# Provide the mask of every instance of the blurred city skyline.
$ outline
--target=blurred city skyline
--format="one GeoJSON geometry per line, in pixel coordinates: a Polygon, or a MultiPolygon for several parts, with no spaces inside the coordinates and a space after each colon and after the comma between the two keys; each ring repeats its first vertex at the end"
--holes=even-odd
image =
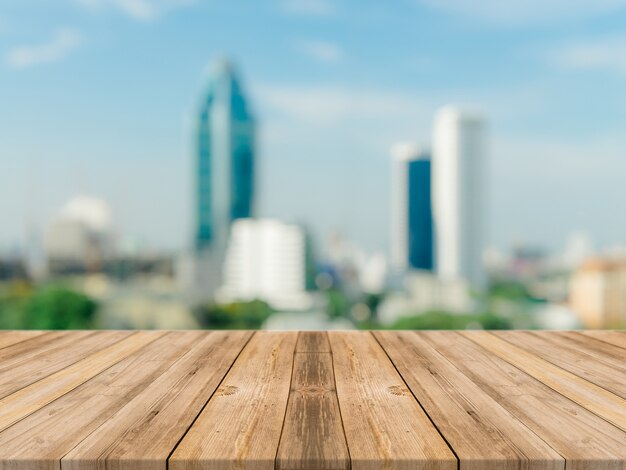
{"type": "Polygon", "coordinates": [[[626,233],[611,207],[626,197],[624,149],[626,145],[626,37],[621,26],[626,18],[626,1],[526,3],[511,8],[492,1],[394,2],[393,9],[361,3],[312,0],[217,4],[190,1],[96,0],[37,2],[7,1],[0,11],[0,100],[5,111],[0,114],[3,197],[0,201],[0,250],[25,249],[29,235],[42,232],[60,207],[77,194],[91,194],[110,202],[117,232],[159,248],[180,249],[192,245],[193,122],[207,85],[206,64],[225,54],[234,60],[258,122],[259,215],[304,223],[313,230],[322,244],[334,231],[370,250],[389,251],[390,146],[399,141],[412,141],[430,147],[434,112],[449,102],[480,111],[489,121],[488,235],[490,244],[505,248],[516,242],[561,249],[571,231],[587,231],[599,247],[626,243],[626,233]]]}

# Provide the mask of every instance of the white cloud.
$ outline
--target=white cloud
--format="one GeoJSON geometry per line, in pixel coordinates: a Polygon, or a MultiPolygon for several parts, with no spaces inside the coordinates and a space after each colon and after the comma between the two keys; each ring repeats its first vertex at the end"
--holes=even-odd
{"type": "Polygon", "coordinates": [[[140,20],[152,20],[157,14],[157,10],[154,4],[146,0],[115,0],[113,3],[121,10],[130,16],[140,20]]]}
{"type": "Polygon", "coordinates": [[[17,46],[8,52],[6,58],[6,62],[10,67],[17,68],[24,68],[41,64],[55,62],[64,58],[73,50],[79,46],[82,42],[80,34],[73,30],[69,29],[62,29],[57,31],[50,41],[46,43],[37,45],[29,45],[17,46]]]}
{"type": "Polygon", "coordinates": [[[93,10],[98,10],[106,8],[112,8],[117,10],[136,20],[143,21],[150,21],[157,18],[169,10],[192,4],[196,0],[75,0],[81,5],[86,8],[93,10]]]}
{"type": "Polygon", "coordinates": [[[611,37],[585,41],[559,47],[554,50],[549,54],[548,59],[560,66],[568,68],[579,69],[600,69],[612,71],[622,75],[626,76],[626,37],[611,37]]]}
{"type": "Polygon", "coordinates": [[[344,57],[343,50],[337,45],[333,43],[322,41],[304,41],[297,44],[297,49],[304,53],[309,57],[320,62],[331,63],[339,63],[344,57]]]}
{"type": "Polygon", "coordinates": [[[334,4],[327,0],[286,0],[282,2],[282,10],[288,13],[297,15],[308,16],[316,16],[321,17],[334,15],[336,11],[334,4]]]}
{"type": "Polygon", "coordinates": [[[255,93],[269,109],[291,119],[309,123],[330,126],[342,120],[360,118],[368,119],[374,117],[384,118],[389,117],[396,119],[412,114],[417,110],[424,110],[424,104],[415,97],[404,93],[397,93],[383,90],[361,89],[354,89],[338,86],[312,86],[308,87],[262,86],[255,93]]]}
{"type": "Polygon", "coordinates": [[[373,87],[353,87],[334,84],[307,85],[303,86],[291,85],[265,84],[254,88],[253,93],[267,110],[286,118],[290,122],[298,121],[323,126],[333,126],[339,122],[364,120],[375,122],[379,125],[389,122],[400,123],[418,119],[429,129],[432,118],[439,107],[452,103],[464,109],[475,110],[487,116],[489,120],[502,121],[525,119],[533,120],[545,111],[546,93],[531,87],[509,87],[472,90],[468,89],[452,89],[432,90],[427,93],[417,93],[413,90],[397,90],[373,87]]]}
{"type": "Polygon", "coordinates": [[[416,0],[420,3],[435,9],[476,19],[498,26],[521,26],[531,24],[580,18],[584,19],[590,16],[605,14],[626,7],[626,0],[536,0],[514,1],[490,0],[416,0]]]}

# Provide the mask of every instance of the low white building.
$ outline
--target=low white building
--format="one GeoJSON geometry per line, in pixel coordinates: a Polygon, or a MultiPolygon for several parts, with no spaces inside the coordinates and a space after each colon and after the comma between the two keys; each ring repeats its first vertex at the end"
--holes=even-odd
{"type": "Polygon", "coordinates": [[[216,296],[218,302],[244,301],[258,299],[265,301],[278,310],[302,310],[310,308],[312,300],[306,289],[307,259],[307,244],[305,231],[299,226],[271,219],[239,219],[232,224],[230,238],[225,258],[223,274],[223,283],[216,296]]]}
{"type": "Polygon", "coordinates": [[[442,311],[454,313],[467,313],[472,311],[474,304],[470,291],[470,287],[467,281],[459,279],[444,280],[430,273],[414,271],[407,274],[404,280],[404,290],[389,295],[378,309],[378,319],[382,324],[390,325],[402,317],[412,316],[431,311],[442,311]]]}
{"type": "Polygon", "coordinates": [[[49,270],[80,269],[89,269],[96,268],[113,253],[113,234],[111,210],[105,201],[87,196],[80,196],[71,200],[55,215],[46,232],[45,239],[45,251],[49,270]]]}

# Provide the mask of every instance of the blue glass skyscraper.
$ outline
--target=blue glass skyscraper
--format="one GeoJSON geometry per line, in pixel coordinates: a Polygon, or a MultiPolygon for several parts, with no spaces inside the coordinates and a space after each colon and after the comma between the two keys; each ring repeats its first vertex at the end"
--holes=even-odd
{"type": "Polygon", "coordinates": [[[393,147],[392,152],[394,158],[393,169],[392,194],[392,258],[394,266],[400,270],[413,269],[432,271],[434,266],[433,221],[431,203],[431,161],[429,152],[421,152],[412,145],[408,144],[399,144],[393,147]]]}
{"type": "Polygon", "coordinates": [[[232,64],[226,61],[220,61],[214,68],[211,75],[207,92],[200,110],[197,131],[195,180],[195,248],[200,251],[214,247],[221,251],[225,246],[231,221],[253,216],[255,167],[254,150],[254,121],[232,64]]]}
{"type": "Polygon", "coordinates": [[[411,268],[425,270],[433,270],[433,224],[431,204],[431,162],[430,155],[423,154],[419,158],[408,162],[408,263],[411,268]]]}

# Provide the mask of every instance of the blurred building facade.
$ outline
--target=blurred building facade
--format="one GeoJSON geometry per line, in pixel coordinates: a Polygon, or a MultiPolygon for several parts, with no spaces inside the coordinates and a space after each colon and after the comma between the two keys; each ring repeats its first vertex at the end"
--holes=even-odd
{"type": "Polygon", "coordinates": [[[474,287],[480,288],[485,285],[486,279],[482,256],[485,247],[486,199],[486,154],[485,127],[481,116],[470,114],[453,107],[444,107],[436,115],[434,126],[432,164],[433,178],[433,208],[436,231],[436,271],[441,278],[446,280],[465,279],[474,287]]]}
{"type": "Polygon", "coordinates": [[[584,262],[572,275],[570,286],[570,306],[577,314],[584,327],[591,328],[626,328],[626,260],[620,260],[597,258],[591,258],[584,262]]]}
{"type": "Polygon", "coordinates": [[[254,191],[254,121],[233,66],[225,59],[215,64],[209,83],[208,91],[200,110],[197,132],[196,155],[196,219],[195,244],[197,249],[203,249],[223,242],[227,237],[230,224],[234,219],[250,217],[253,213],[254,191]]]}
{"type": "Polygon", "coordinates": [[[44,241],[48,273],[52,275],[59,274],[68,274],[102,270],[105,263],[113,257],[113,233],[111,209],[105,201],[89,196],[79,196],[69,201],[54,217],[46,232],[44,241]]]}
{"type": "Polygon", "coordinates": [[[247,301],[257,299],[266,301],[274,308],[280,310],[303,310],[311,307],[311,298],[307,290],[307,237],[302,227],[271,219],[240,219],[233,223],[224,266],[224,282],[217,295],[218,301],[225,303],[236,301],[247,301]]]}
{"type": "Polygon", "coordinates": [[[408,143],[399,143],[392,147],[391,152],[393,160],[392,167],[392,206],[391,210],[392,218],[391,236],[392,244],[391,249],[394,268],[398,270],[414,269],[432,271],[434,263],[433,228],[431,204],[431,167],[430,154],[408,143]]]}
{"type": "Polygon", "coordinates": [[[208,90],[201,106],[197,124],[195,152],[195,212],[194,249],[189,259],[183,262],[184,277],[197,298],[210,298],[221,281],[223,264],[231,223],[236,219],[252,217],[254,213],[255,191],[255,126],[254,119],[233,65],[224,59],[214,65],[209,82],[208,90]]]}
{"type": "Polygon", "coordinates": [[[462,279],[454,279],[444,280],[431,273],[421,271],[412,271],[405,276],[403,289],[390,293],[379,308],[378,318],[382,325],[391,325],[401,318],[426,312],[441,311],[452,313],[466,313],[474,309],[474,301],[471,297],[466,281],[462,279]]]}
{"type": "Polygon", "coordinates": [[[0,282],[22,280],[29,280],[30,278],[27,265],[25,261],[18,257],[13,256],[9,257],[4,257],[0,258],[0,282]]]}

